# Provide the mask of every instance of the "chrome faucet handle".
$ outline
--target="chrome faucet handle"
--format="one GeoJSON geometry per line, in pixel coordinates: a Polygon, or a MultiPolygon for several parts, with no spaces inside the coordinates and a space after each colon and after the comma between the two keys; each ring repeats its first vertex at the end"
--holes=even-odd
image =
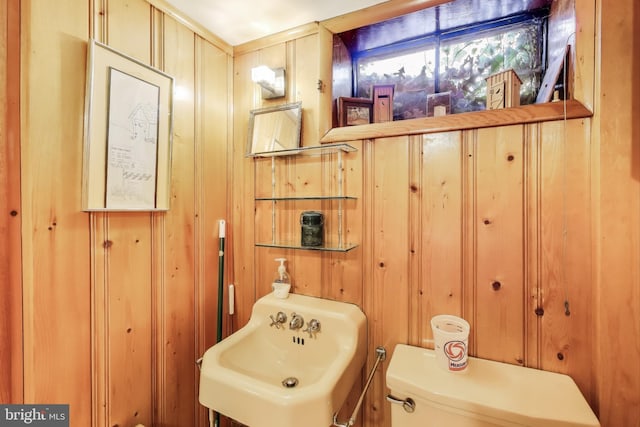
{"type": "Polygon", "coordinates": [[[277,313],[275,319],[273,315],[269,316],[272,321],[269,327],[274,326],[278,329],[286,322],[287,318],[286,314],[281,311],[277,313]]]}
{"type": "Polygon", "coordinates": [[[315,334],[316,333],[320,331],[321,327],[320,321],[316,319],[312,319],[311,321],[307,323],[307,328],[302,332],[308,332],[310,338],[313,338],[315,334]]]}
{"type": "Polygon", "coordinates": [[[289,329],[294,330],[302,328],[304,325],[304,320],[302,316],[295,313],[295,312],[290,316],[292,316],[291,320],[289,324],[289,329]]]}

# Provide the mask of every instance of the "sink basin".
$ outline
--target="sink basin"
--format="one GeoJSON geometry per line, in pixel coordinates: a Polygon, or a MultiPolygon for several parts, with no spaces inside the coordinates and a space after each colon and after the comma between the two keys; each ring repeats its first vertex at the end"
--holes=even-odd
{"type": "Polygon", "coordinates": [[[249,322],[239,330],[207,350],[203,357],[201,366],[199,400],[202,405],[251,427],[326,427],[332,424],[334,413],[338,412],[359,375],[366,358],[366,317],[356,305],[291,293],[287,299],[279,299],[268,293],[254,304],[249,322]],[[304,317],[304,327],[292,331],[289,325],[294,313],[304,317]],[[313,318],[320,322],[319,330],[314,333],[305,332],[313,318]],[[286,321],[275,323],[278,312],[286,314],[286,321]]]}

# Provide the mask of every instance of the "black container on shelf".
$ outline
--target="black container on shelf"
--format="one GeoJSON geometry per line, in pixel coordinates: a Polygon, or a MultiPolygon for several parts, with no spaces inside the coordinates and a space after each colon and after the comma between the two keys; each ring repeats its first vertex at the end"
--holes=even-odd
{"type": "Polygon", "coordinates": [[[324,224],[324,218],[323,213],[315,211],[303,211],[300,216],[301,230],[301,246],[314,247],[322,246],[324,242],[324,232],[323,228],[324,224]]]}

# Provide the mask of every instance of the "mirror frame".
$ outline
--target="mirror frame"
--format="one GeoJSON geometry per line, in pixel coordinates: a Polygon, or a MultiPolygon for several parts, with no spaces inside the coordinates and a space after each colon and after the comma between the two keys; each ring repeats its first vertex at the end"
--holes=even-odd
{"type": "Polygon", "coordinates": [[[250,157],[259,156],[263,154],[296,149],[300,147],[302,123],[302,101],[269,107],[253,109],[250,112],[248,134],[246,150],[246,157],[250,157]],[[254,131],[256,127],[256,122],[259,118],[281,112],[291,111],[296,110],[298,118],[295,124],[294,134],[293,138],[294,142],[293,146],[280,149],[260,150],[256,150],[259,145],[254,134],[254,131]]]}

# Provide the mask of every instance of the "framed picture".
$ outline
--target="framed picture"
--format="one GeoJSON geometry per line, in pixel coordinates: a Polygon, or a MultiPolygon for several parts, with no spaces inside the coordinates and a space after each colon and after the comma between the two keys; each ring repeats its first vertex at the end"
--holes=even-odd
{"type": "Polygon", "coordinates": [[[338,122],[340,127],[367,124],[372,122],[373,106],[373,102],[371,99],[363,98],[339,97],[338,100],[338,122]]]}
{"type": "Polygon", "coordinates": [[[89,211],[160,211],[169,210],[169,201],[172,137],[172,110],[174,79],[170,76],[94,40],[90,40],[88,48],[85,106],[82,210],[89,211]]]}
{"type": "MultiPolygon", "coordinates": [[[[550,62],[543,79],[536,99],[536,103],[542,103],[551,102],[556,83],[560,80],[561,74],[563,71],[568,75],[569,69],[565,70],[569,63],[570,57],[570,45],[567,45],[560,55],[555,58],[550,62]]],[[[562,85],[564,90],[567,91],[567,87],[564,87],[566,82],[562,78],[562,85]]],[[[564,99],[569,99],[569,96],[565,95],[564,99]]]]}
{"type": "Polygon", "coordinates": [[[300,146],[300,142],[302,121],[302,102],[297,102],[275,106],[255,109],[250,111],[248,136],[246,156],[259,156],[269,153],[294,150],[300,146]]]}

